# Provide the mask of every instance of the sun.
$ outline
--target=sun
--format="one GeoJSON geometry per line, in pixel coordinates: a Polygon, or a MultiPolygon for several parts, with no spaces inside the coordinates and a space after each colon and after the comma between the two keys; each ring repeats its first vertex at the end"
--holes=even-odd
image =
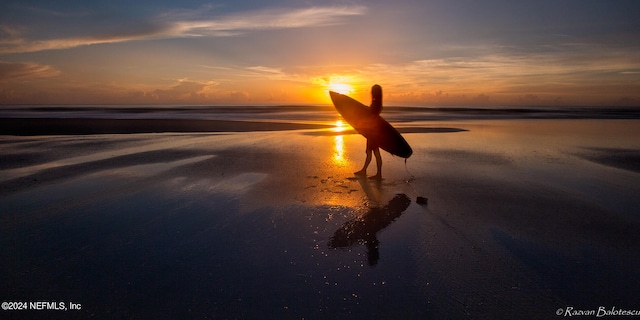
{"type": "Polygon", "coordinates": [[[354,88],[350,85],[345,83],[330,83],[328,87],[329,87],[329,90],[343,94],[350,94],[354,92],[354,88]]]}

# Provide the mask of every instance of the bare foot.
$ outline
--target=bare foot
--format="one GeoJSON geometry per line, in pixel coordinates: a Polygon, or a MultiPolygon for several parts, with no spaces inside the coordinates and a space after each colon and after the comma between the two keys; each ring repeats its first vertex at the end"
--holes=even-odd
{"type": "Polygon", "coordinates": [[[366,175],[366,170],[359,170],[361,171],[354,172],[354,175],[366,175]]]}
{"type": "Polygon", "coordinates": [[[382,178],[381,174],[377,174],[373,176],[368,177],[370,178],[368,179],[382,180],[382,178]]]}

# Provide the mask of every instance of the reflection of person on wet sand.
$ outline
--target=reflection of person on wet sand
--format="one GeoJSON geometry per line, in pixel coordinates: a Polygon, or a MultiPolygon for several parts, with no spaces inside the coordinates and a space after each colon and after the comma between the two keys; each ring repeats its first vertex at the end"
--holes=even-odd
{"type": "MultiPolygon", "coordinates": [[[[379,147],[376,142],[371,139],[367,139],[366,150],[366,159],[363,168],[359,171],[354,173],[357,175],[366,175],[366,171],[372,159],[372,153],[374,154],[376,159],[377,171],[376,175],[369,177],[375,179],[382,179],[381,169],[382,171],[382,161],[380,153],[379,147]]],[[[370,108],[371,112],[376,115],[380,114],[382,110],[382,87],[376,84],[371,89],[372,100],[370,108]]]]}
{"type": "Polygon", "coordinates": [[[376,265],[379,258],[379,242],[376,236],[377,233],[389,225],[407,209],[412,201],[404,194],[398,194],[385,206],[371,209],[361,217],[357,217],[344,223],[342,227],[335,232],[333,236],[329,241],[328,246],[331,248],[348,247],[356,243],[366,245],[367,249],[368,263],[371,266],[376,265]]]}

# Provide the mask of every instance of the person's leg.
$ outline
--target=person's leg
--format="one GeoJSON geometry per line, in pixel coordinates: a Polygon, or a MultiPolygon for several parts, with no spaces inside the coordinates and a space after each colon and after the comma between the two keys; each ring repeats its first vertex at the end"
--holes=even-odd
{"type": "Polygon", "coordinates": [[[380,179],[382,178],[381,169],[382,171],[382,160],[379,148],[372,149],[376,159],[377,171],[376,175],[371,178],[380,179]]]}
{"type": "Polygon", "coordinates": [[[372,159],[372,150],[368,148],[367,147],[366,154],[366,159],[363,168],[359,171],[354,173],[354,174],[359,175],[366,175],[366,171],[372,159]]]}

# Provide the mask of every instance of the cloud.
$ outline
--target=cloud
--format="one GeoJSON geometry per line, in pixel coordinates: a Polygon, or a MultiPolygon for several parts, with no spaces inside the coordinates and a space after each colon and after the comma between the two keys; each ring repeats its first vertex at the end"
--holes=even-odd
{"type": "Polygon", "coordinates": [[[322,27],[344,23],[344,17],[362,15],[366,13],[366,7],[360,6],[327,6],[298,9],[272,9],[231,14],[214,18],[202,19],[205,15],[200,11],[176,11],[130,23],[124,27],[101,33],[97,32],[91,35],[38,40],[26,38],[23,33],[10,26],[1,26],[0,31],[6,36],[0,39],[0,54],[13,53],[35,52],[47,50],[75,48],[79,46],[149,40],[207,36],[214,37],[239,35],[246,32],[260,30],[270,30],[312,27],[322,27]]]}
{"type": "Polygon", "coordinates": [[[193,36],[206,35],[219,35],[236,34],[244,31],[255,30],[266,30],[311,27],[317,27],[333,25],[342,23],[341,18],[348,16],[362,15],[366,12],[366,8],[362,6],[354,6],[352,7],[315,7],[291,10],[287,9],[257,11],[253,12],[232,15],[211,20],[191,20],[179,21],[175,23],[176,30],[179,35],[189,35],[193,36]]]}
{"type": "Polygon", "coordinates": [[[0,41],[4,42],[18,38],[21,32],[19,28],[7,25],[0,25],[0,41]]]}
{"type": "Polygon", "coordinates": [[[66,49],[80,46],[100,44],[116,43],[140,40],[147,40],[169,38],[171,28],[160,24],[144,23],[138,23],[133,26],[124,27],[120,25],[117,30],[89,36],[72,37],[55,39],[33,40],[27,39],[24,35],[25,32],[20,32],[12,28],[6,27],[0,30],[10,36],[0,39],[0,54],[15,53],[37,52],[47,50],[66,49]]]}
{"type": "Polygon", "coordinates": [[[281,69],[263,66],[254,66],[252,67],[246,67],[246,69],[254,72],[264,74],[279,75],[283,73],[281,69]]]}
{"type": "Polygon", "coordinates": [[[244,91],[227,88],[221,88],[220,83],[213,81],[199,81],[186,79],[176,79],[174,83],[167,87],[141,91],[133,91],[123,96],[117,93],[111,97],[114,103],[156,104],[199,104],[234,103],[246,103],[250,98],[250,94],[244,91]]]}
{"type": "Polygon", "coordinates": [[[151,92],[145,93],[145,96],[154,100],[165,102],[165,103],[170,102],[197,101],[207,99],[208,93],[214,87],[215,87],[219,84],[215,82],[202,82],[185,79],[179,79],[175,85],[165,89],[157,89],[151,92]]]}
{"type": "Polygon", "coordinates": [[[56,69],[47,65],[43,65],[31,62],[8,62],[0,61],[0,82],[19,79],[30,79],[50,77],[58,75],[60,72],[56,69]]]}

